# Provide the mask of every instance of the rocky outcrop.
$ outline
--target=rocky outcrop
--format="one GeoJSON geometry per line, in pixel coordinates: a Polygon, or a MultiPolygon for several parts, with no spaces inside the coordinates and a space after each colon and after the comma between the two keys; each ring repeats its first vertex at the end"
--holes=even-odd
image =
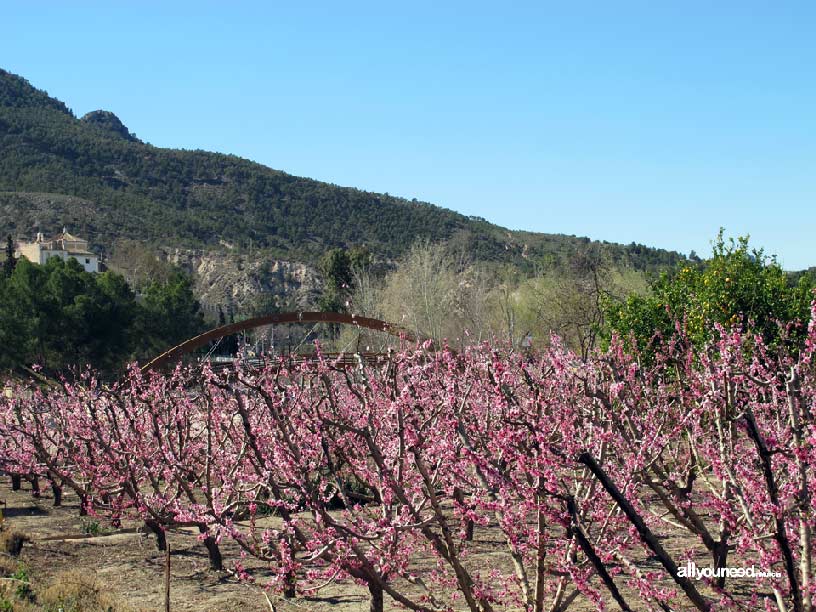
{"type": "Polygon", "coordinates": [[[97,110],[88,113],[82,117],[82,121],[113,133],[128,141],[135,142],[139,141],[128,129],[116,115],[109,111],[101,110],[97,110]]]}
{"type": "Polygon", "coordinates": [[[320,292],[321,282],[318,272],[313,268],[301,263],[274,259],[245,253],[218,251],[201,251],[175,248],[163,250],[165,258],[170,262],[188,271],[194,278],[196,293],[204,308],[206,314],[216,316],[219,305],[226,313],[231,308],[234,313],[248,315],[279,308],[286,310],[304,310],[313,309],[320,292]]]}

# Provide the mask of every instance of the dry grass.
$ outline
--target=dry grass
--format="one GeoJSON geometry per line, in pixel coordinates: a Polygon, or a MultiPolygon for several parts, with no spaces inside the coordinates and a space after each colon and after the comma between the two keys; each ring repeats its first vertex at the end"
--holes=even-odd
{"type": "Polygon", "coordinates": [[[0,554],[0,577],[8,577],[14,574],[17,570],[18,564],[15,560],[8,556],[0,554]]]}
{"type": "Polygon", "coordinates": [[[95,575],[76,570],[61,573],[55,576],[48,587],[41,591],[37,591],[37,601],[42,610],[48,612],[60,610],[67,612],[133,612],[133,609],[116,596],[98,580],[95,575]]]}
{"type": "Polygon", "coordinates": [[[12,611],[19,612],[133,612],[133,609],[114,595],[97,580],[95,573],[77,570],[65,571],[52,576],[46,588],[34,590],[30,581],[26,564],[18,560],[24,543],[30,539],[25,533],[10,528],[4,521],[0,526],[0,612],[12,611]]]}
{"type": "Polygon", "coordinates": [[[9,576],[3,578],[0,584],[0,611],[29,612],[136,612],[98,581],[95,575],[76,570],[64,572],[56,575],[45,589],[32,590],[25,571],[19,564],[9,565],[1,562],[4,572],[8,572],[9,576]]]}

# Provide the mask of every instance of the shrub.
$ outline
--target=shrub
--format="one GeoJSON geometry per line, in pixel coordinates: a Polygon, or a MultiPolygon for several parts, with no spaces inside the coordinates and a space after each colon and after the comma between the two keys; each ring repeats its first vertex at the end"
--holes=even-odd
{"type": "Polygon", "coordinates": [[[10,577],[16,581],[15,593],[18,599],[25,601],[31,601],[33,597],[28,570],[25,565],[20,564],[14,574],[10,577]]]}
{"type": "Polygon", "coordinates": [[[80,521],[80,531],[84,534],[88,535],[95,536],[103,535],[105,531],[97,520],[93,519],[82,518],[80,521]]]}
{"type": "Polygon", "coordinates": [[[29,539],[26,535],[14,530],[2,530],[0,533],[0,550],[9,554],[15,557],[19,555],[25,542],[29,539]]]}
{"type": "Polygon", "coordinates": [[[814,282],[810,276],[802,276],[795,282],[772,257],[766,256],[763,251],[749,248],[747,237],[725,241],[722,230],[714,244],[712,258],[697,265],[684,264],[672,274],[664,274],[654,282],[649,295],[632,295],[622,302],[607,298],[604,308],[610,332],[616,332],[627,342],[634,340],[643,356],[648,358],[661,342],[677,337],[676,325],[680,322],[685,326],[685,333],[698,349],[716,336],[715,324],[760,334],[768,347],[777,348],[785,342],[789,349],[798,350],[803,342],[814,282]],[[784,329],[789,324],[795,324],[791,330],[784,329]]]}

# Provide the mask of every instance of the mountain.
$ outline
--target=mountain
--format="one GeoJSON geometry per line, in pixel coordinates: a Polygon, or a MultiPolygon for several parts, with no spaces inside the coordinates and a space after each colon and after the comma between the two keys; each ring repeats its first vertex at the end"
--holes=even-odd
{"type": "MultiPolygon", "coordinates": [[[[109,255],[117,238],[143,241],[155,247],[209,250],[235,249],[282,260],[312,263],[328,248],[366,245],[378,260],[388,262],[399,256],[414,240],[451,241],[477,260],[511,263],[529,269],[543,261],[564,262],[590,239],[561,235],[511,231],[434,205],[293,176],[233,155],[155,147],[139,140],[111,111],[94,111],[78,119],[65,104],[16,75],[0,70],[0,235],[10,233],[20,239],[32,237],[37,230],[50,234],[67,225],[72,232],[89,239],[94,247],[109,255]]],[[[643,270],[663,269],[684,258],[678,253],[632,244],[627,246],[605,243],[598,244],[615,263],[643,270]]]]}

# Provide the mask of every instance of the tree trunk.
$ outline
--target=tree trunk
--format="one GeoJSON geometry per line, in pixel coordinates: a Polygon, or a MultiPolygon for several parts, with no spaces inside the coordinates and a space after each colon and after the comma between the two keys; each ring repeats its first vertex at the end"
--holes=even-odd
{"type": "MultiPolygon", "coordinates": [[[[568,510],[571,517],[570,532],[593,566],[604,584],[612,596],[623,612],[633,612],[624,598],[602,560],[598,556],[588,536],[580,523],[575,504],[574,499],[570,498],[567,501],[568,510]]],[[[543,602],[543,594],[539,597],[538,584],[537,585],[536,611],[538,609],[539,599],[543,602]]]]}
{"type": "MultiPolygon", "coordinates": [[[[210,568],[215,571],[221,571],[223,567],[222,555],[214,537],[208,534],[204,540],[204,544],[208,552],[210,564],[210,568]]],[[[198,525],[199,533],[204,534],[208,532],[206,525],[198,525]]]]}
{"type": "Polygon", "coordinates": [[[384,601],[383,598],[383,590],[381,586],[372,581],[368,582],[368,587],[370,594],[370,601],[369,612],[383,612],[384,601]]]}
{"type": "Polygon", "coordinates": [[[35,475],[30,478],[30,480],[32,487],[32,496],[39,497],[41,492],[40,489],[38,476],[35,475]]]}
{"type": "Polygon", "coordinates": [[[284,589],[283,595],[285,599],[293,599],[296,595],[296,587],[294,577],[291,573],[286,576],[286,583],[284,589]]]}
{"type": "MultiPolygon", "coordinates": [[[[777,515],[775,519],[775,527],[774,538],[777,543],[784,562],[793,602],[793,612],[804,612],[804,607],[802,593],[787,532],[784,521],[781,515],[777,515]]],[[[773,506],[779,507],[779,492],[771,461],[771,453],[768,449],[750,410],[743,416],[747,425],[748,434],[755,446],[760,459],[764,478],[769,499],[773,506]]]]}
{"type": "MultiPolygon", "coordinates": [[[[717,543],[715,550],[713,552],[714,567],[715,571],[721,568],[725,568],[727,563],[728,553],[728,541],[729,533],[726,529],[721,535],[721,539],[717,543]]],[[[726,576],[722,575],[717,580],[716,585],[721,589],[725,587],[726,580],[726,576]]]]}
{"type": "Polygon", "coordinates": [[[62,497],[63,491],[62,486],[57,485],[55,482],[52,482],[51,485],[53,496],[53,506],[58,507],[62,505],[62,497]]]}
{"type": "Polygon", "coordinates": [[[165,531],[162,528],[157,521],[151,520],[145,520],[145,525],[148,530],[155,534],[156,538],[156,543],[158,551],[167,551],[167,540],[165,531]]]}
{"type": "MultiPolygon", "coordinates": [[[[294,570],[290,570],[285,574],[284,599],[290,599],[296,597],[296,582],[297,578],[294,570]]],[[[293,545],[293,538],[285,535],[287,546],[287,555],[289,558],[285,561],[288,561],[289,567],[292,567],[292,562],[294,562],[295,554],[295,549],[293,545]]]]}
{"type": "Polygon", "coordinates": [[[17,491],[21,489],[21,483],[22,479],[20,474],[11,474],[12,491],[17,491]]]}
{"type": "Polygon", "coordinates": [[[598,481],[613,499],[635,529],[642,540],[654,554],[665,569],[685,593],[690,602],[701,612],[709,612],[712,607],[712,602],[702,595],[688,578],[679,576],[678,568],[673,558],[669,556],[642,518],[601,466],[588,452],[583,452],[577,457],[578,462],[588,467],[598,481]]]}

